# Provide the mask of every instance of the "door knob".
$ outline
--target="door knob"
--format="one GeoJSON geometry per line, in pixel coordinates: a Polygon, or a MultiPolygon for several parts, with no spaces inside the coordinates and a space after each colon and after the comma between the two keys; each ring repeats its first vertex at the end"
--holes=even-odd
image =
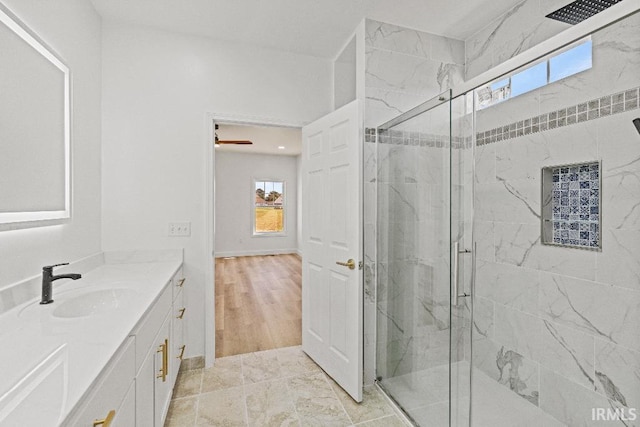
{"type": "Polygon", "coordinates": [[[352,270],[355,269],[355,262],[353,259],[349,259],[346,263],[337,261],[336,264],[343,266],[345,266],[352,270]]]}

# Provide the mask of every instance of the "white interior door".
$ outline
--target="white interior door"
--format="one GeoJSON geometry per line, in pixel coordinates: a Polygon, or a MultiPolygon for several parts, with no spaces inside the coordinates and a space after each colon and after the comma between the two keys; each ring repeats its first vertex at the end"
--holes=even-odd
{"type": "Polygon", "coordinates": [[[302,284],[302,346],[304,351],[347,392],[359,403],[362,399],[363,343],[363,277],[360,265],[362,258],[362,187],[361,183],[362,145],[362,112],[359,101],[354,101],[303,128],[302,161],[302,247],[303,255],[302,284]],[[353,259],[353,269],[336,262],[346,263],[353,259]]]}

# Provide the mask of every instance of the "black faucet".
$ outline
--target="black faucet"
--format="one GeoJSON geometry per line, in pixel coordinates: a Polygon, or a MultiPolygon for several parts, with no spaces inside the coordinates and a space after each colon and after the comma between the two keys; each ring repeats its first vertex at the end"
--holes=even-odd
{"type": "Polygon", "coordinates": [[[52,295],[52,282],[59,279],[69,279],[76,280],[82,278],[81,274],[69,274],[53,275],[53,268],[59,266],[68,265],[68,263],[59,264],[48,266],[43,267],[42,288],[42,298],[39,304],[49,304],[53,302],[52,295]]]}

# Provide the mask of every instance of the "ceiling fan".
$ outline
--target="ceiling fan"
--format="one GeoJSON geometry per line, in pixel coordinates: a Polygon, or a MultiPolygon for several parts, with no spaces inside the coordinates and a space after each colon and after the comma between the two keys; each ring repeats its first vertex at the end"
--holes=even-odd
{"type": "MultiPolygon", "coordinates": [[[[248,140],[221,140],[218,138],[217,131],[215,134],[215,144],[221,144],[219,145],[225,144],[246,145],[252,145],[253,143],[252,141],[248,140]]],[[[218,125],[216,124],[214,129],[218,130],[218,125]]]]}
{"type": "Polygon", "coordinates": [[[253,143],[252,141],[246,140],[220,140],[216,138],[216,144],[227,144],[246,145],[252,145],[253,143]]]}

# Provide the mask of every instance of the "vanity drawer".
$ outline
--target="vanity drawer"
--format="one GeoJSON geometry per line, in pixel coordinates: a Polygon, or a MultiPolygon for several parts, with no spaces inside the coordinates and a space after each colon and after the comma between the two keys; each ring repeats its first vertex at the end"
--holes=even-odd
{"type": "Polygon", "coordinates": [[[126,399],[134,399],[133,395],[129,393],[135,376],[135,341],[134,337],[129,337],[92,387],[91,392],[81,402],[78,408],[73,411],[71,417],[64,422],[63,426],[92,427],[96,420],[104,419],[113,411],[116,418],[123,420],[125,416],[119,417],[120,408],[127,408],[132,402],[125,402],[126,399]]]}
{"type": "Polygon", "coordinates": [[[135,335],[136,344],[135,359],[136,360],[135,369],[136,374],[137,374],[147,354],[154,347],[155,338],[163,323],[172,305],[172,296],[173,298],[172,286],[166,286],[150,310],[134,330],[133,335],[135,335]]]}

